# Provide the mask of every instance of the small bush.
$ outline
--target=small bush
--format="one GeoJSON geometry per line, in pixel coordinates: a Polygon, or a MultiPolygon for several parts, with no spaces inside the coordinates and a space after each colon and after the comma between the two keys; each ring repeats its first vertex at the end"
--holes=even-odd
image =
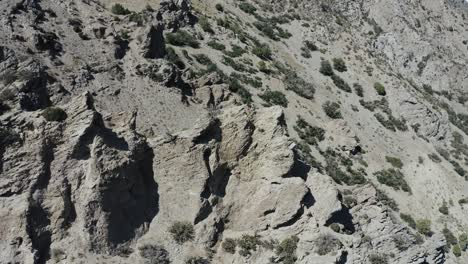
{"type": "Polygon", "coordinates": [[[167,48],[166,49],[166,53],[165,58],[171,63],[175,65],[180,69],[184,69],[185,68],[185,64],[173,48],[169,47],[167,48]]]}
{"type": "Polygon", "coordinates": [[[321,62],[321,66],[319,72],[326,76],[333,76],[334,74],[333,69],[329,61],[325,60],[322,60],[321,62]]]}
{"type": "Polygon", "coordinates": [[[377,82],[375,83],[374,84],[374,88],[377,92],[378,95],[384,96],[386,95],[386,91],[384,86],[381,83],[377,82]]]}
{"type": "Polygon", "coordinates": [[[246,2],[242,2],[239,4],[239,8],[246,13],[251,14],[252,14],[252,15],[256,13],[257,9],[251,4],[246,2]]]}
{"type": "Polygon", "coordinates": [[[218,2],[215,6],[216,10],[218,10],[220,12],[224,12],[224,7],[219,3],[218,2]]]}
{"type": "Polygon", "coordinates": [[[173,238],[177,243],[182,244],[188,241],[193,240],[194,236],[194,230],[193,226],[190,222],[184,221],[179,221],[174,223],[173,223],[169,229],[169,232],[172,234],[173,238]]]}
{"type": "Polygon", "coordinates": [[[280,258],[283,264],[293,264],[297,260],[296,253],[297,245],[299,241],[299,239],[296,235],[286,239],[281,242],[276,248],[276,253],[280,258]]]}
{"type": "Polygon", "coordinates": [[[333,62],[334,69],[340,72],[345,72],[347,71],[347,67],[345,61],[341,58],[335,58],[334,57],[333,62]]]}
{"type": "Polygon", "coordinates": [[[252,53],[258,57],[265,60],[270,60],[272,55],[272,52],[270,48],[267,44],[261,44],[253,48],[252,53]]]}
{"type": "Polygon", "coordinates": [[[293,91],[300,96],[305,98],[308,99],[313,99],[314,94],[315,92],[315,88],[312,84],[307,82],[296,74],[296,73],[291,72],[291,73],[286,74],[284,79],[283,81],[287,90],[291,90],[293,91]]]}
{"type": "Polygon", "coordinates": [[[388,264],[388,261],[387,256],[379,254],[372,254],[369,256],[369,260],[371,264],[388,264]]]}
{"type": "Polygon", "coordinates": [[[307,40],[303,42],[305,43],[304,44],[307,49],[311,51],[317,51],[318,49],[318,47],[311,41],[307,40]]]}
{"type": "Polygon", "coordinates": [[[401,219],[407,223],[411,228],[416,229],[416,223],[412,216],[408,214],[400,213],[400,215],[401,219]]]}
{"type": "Polygon", "coordinates": [[[402,161],[399,158],[387,156],[385,158],[387,162],[391,164],[394,167],[400,169],[404,166],[403,165],[402,161]]]}
{"type": "Polygon", "coordinates": [[[256,236],[247,235],[243,235],[239,241],[238,242],[239,247],[241,248],[240,253],[242,256],[246,256],[251,254],[252,251],[256,251],[257,249],[257,245],[260,245],[261,243],[260,239],[256,236]]]}
{"type": "Polygon", "coordinates": [[[312,126],[306,122],[303,118],[299,116],[295,126],[294,127],[300,138],[304,140],[306,142],[311,145],[315,145],[319,142],[324,140],[325,130],[319,127],[312,126]]]}
{"type": "Polygon", "coordinates": [[[223,241],[222,246],[223,250],[228,253],[233,254],[236,252],[236,248],[237,244],[236,240],[231,238],[228,238],[223,241]]]}
{"type": "Polygon", "coordinates": [[[230,51],[226,51],[223,53],[230,57],[239,57],[246,53],[245,49],[237,45],[232,44],[232,50],[230,51]]]}
{"type": "Polygon", "coordinates": [[[428,156],[433,162],[438,163],[442,162],[441,158],[436,154],[435,153],[431,153],[429,154],[428,155],[428,156]]]}
{"type": "Polygon", "coordinates": [[[457,257],[460,257],[462,255],[460,246],[458,245],[454,245],[456,246],[453,246],[452,250],[453,254],[457,257]]]}
{"type": "Polygon", "coordinates": [[[442,229],[442,234],[443,234],[446,240],[448,246],[454,245],[458,244],[458,240],[455,236],[451,231],[450,229],[449,229],[445,226],[443,230],[442,229]]]}
{"type": "Polygon", "coordinates": [[[363,97],[364,95],[363,91],[363,87],[359,84],[358,83],[354,83],[353,86],[354,89],[357,96],[358,95],[359,97],[363,97]]]}
{"type": "Polygon", "coordinates": [[[376,196],[378,201],[395,211],[399,211],[398,204],[383,191],[378,189],[376,191],[376,196]]]}
{"type": "Polygon", "coordinates": [[[134,12],[133,11],[129,17],[129,21],[132,22],[136,23],[139,27],[143,26],[145,19],[143,15],[139,13],[134,12]]]}
{"type": "Polygon", "coordinates": [[[386,170],[382,170],[375,173],[374,174],[377,178],[378,181],[382,184],[384,184],[391,187],[396,190],[400,190],[400,189],[406,192],[411,193],[411,190],[405,179],[403,174],[398,170],[392,169],[388,169],[386,170]]]}
{"type": "Polygon", "coordinates": [[[288,105],[288,101],[286,97],[282,92],[278,91],[266,91],[266,92],[258,96],[266,102],[273,105],[279,105],[285,107],[289,106],[288,105]]]}
{"type": "Polygon", "coordinates": [[[208,65],[213,63],[209,57],[207,55],[203,54],[198,54],[194,55],[196,61],[201,64],[204,65],[208,65]]]}
{"type": "Polygon", "coordinates": [[[163,247],[158,245],[153,245],[145,244],[147,245],[143,245],[138,248],[140,256],[148,260],[149,261],[145,263],[158,264],[170,264],[171,262],[170,260],[168,251],[163,247]]]}
{"type": "Polygon", "coordinates": [[[315,242],[316,252],[318,254],[322,256],[330,253],[341,248],[342,244],[341,243],[338,239],[333,236],[329,234],[323,234],[318,237],[315,242]]]}
{"type": "Polygon", "coordinates": [[[461,204],[459,205],[468,204],[468,198],[463,198],[458,201],[458,203],[461,204]]]}
{"type": "Polygon", "coordinates": [[[342,90],[348,93],[351,93],[352,91],[351,87],[340,77],[337,75],[333,74],[331,77],[335,86],[341,90],[342,90]]]}
{"type": "Polygon", "coordinates": [[[120,15],[127,15],[131,13],[128,9],[124,7],[120,4],[114,4],[111,9],[111,11],[113,14],[120,15]]]}
{"type": "Polygon", "coordinates": [[[166,41],[170,44],[176,46],[189,46],[193,48],[199,48],[200,44],[195,38],[194,36],[187,32],[182,30],[180,30],[174,33],[170,33],[166,34],[166,41]]]}
{"type": "Polygon", "coordinates": [[[341,119],[342,117],[341,111],[340,110],[340,106],[338,103],[334,102],[326,101],[322,107],[327,116],[333,119],[341,119]]]}
{"type": "Polygon", "coordinates": [[[418,231],[420,233],[427,236],[431,236],[432,234],[431,225],[431,221],[428,219],[421,219],[416,221],[416,228],[418,231]]]}
{"type": "Polygon", "coordinates": [[[244,87],[241,85],[238,79],[230,78],[229,77],[228,86],[229,84],[229,89],[230,91],[238,94],[241,98],[244,104],[250,104],[252,101],[252,96],[250,92],[244,87]]]}
{"type": "Polygon", "coordinates": [[[226,49],[226,46],[225,45],[214,40],[212,40],[208,42],[207,45],[212,48],[218,50],[222,51],[226,49]]]}
{"type": "Polygon", "coordinates": [[[439,207],[439,212],[445,215],[448,215],[449,213],[449,209],[447,205],[446,201],[443,201],[443,203],[441,207],[439,207]]]}
{"type": "Polygon", "coordinates": [[[67,114],[66,113],[63,109],[56,107],[48,107],[43,111],[41,115],[48,121],[51,122],[59,122],[63,121],[67,118],[67,114]]]}
{"type": "Polygon", "coordinates": [[[203,31],[208,32],[206,33],[214,34],[214,31],[207,17],[203,16],[198,20],[199,24],[203,31]]]}
{"type": "Polygon", "coordinates": [[[464,233],[459,236],[459,244],[462,251],[464,251],[468,250],[468,234],[464,233]]]}
{"type": "Polygon", "coordinates": [[[339,233],[341,229],[339,224],[335,223],[331,223],[333,224],[329,225],[330,229],[332,229],[334,232],[339,233]]]}
{"type": "Polygon", "coordinates": [[[396,247],[401,251],[407,250],[410,246],[411,242],[404,236],[400,234],[396,234],[392,236],[392,239],[395,244],[396,247]]]}
{"type": "Polygon", "coordinates": [[[185,264],[210,264],[210,261],[204,258],[200,257],[191,257],[186,260],[185,264]]]}

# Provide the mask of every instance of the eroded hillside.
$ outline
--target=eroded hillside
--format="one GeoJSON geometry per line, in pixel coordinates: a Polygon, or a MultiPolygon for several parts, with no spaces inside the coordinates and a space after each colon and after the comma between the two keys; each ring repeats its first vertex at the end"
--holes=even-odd
{"type": "Polygon", "coordinates": [[[1,1],[0,56],[0,263],[393,263],[465,263],[468,259],[468,75],[468,4],[461,0],[405,1],[309,1],[301,0],[247,1],[165,0],[161,1],[35,0],[1,1]]]}

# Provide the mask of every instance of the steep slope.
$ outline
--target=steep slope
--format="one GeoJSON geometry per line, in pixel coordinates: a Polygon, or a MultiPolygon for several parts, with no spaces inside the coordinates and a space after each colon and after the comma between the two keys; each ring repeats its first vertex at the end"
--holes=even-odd
{"type": "Polygon", "coordinates": [[[15,0],[0,2],[2,24],[0,28],[0,184],[0,263],[417,263],[463,263],[467,262],[468,196],[468,80],[465,68],[468,63],[467,3],[461,0],[409,1],[229,1],[181,0],[175,1],[15,0]]]}

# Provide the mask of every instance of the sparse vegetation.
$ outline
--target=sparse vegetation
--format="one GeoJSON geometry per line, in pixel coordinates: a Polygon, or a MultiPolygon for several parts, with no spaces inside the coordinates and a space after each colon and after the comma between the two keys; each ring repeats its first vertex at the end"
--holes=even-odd
{"type": "Polygon", "coordinates": [[[363,97],[364,95],[363,91],[363,87],[359,84],[358,83],[354,83],[353,86],[354,89],[357,96],[358,95],[359,97],[363,97]]]}
{"type": "Polygon", "coordinates": [[[345,82],[342,78],[335,74],[334,73],[331,77],[332,80],[336,87],[348,93],[351,93],[352,91],[351,87],[345,82]]]}
{"type": "Polygon", "coordinates": [[[308,99],[313,99],[314,93],[315,93],[315,89],[313,85],[312,84],[307,82],[296,74],[296,73],[291,72],[291,73],[286,74],[284,79],[283,81],[287,90],[291,90],[293,91],[300,96],[305,98],[308,99]]]}
{"type": "Polygon", "coordinates": [[[165,56],[166,60],[175,65],[180,69],[184,69],[185,68],[185,64],[173,48],[169,47],[167,48],[166,49],[166,54],[165,56]]]}
{"type": "Polygon", "coordinates": [[[420,233],[427,236],[431,236],[432,234],[431,225],[431,221],[428,219],[420,219],[416,221],[416,228],[418,231],[420,233]]]}
{"type": "Polygon", "coordinates": [[[51,122],[60,122],[64,121],[67,117],[67,116],[66,112],[62,109],[57,107],[48,107],[43,111],[41,115],[48,121],[51,122]]]}
{"type": "Polygon", "coordinates": [[[218,2],[215,6],[216,10],[218,10],[220,12],[224,12],[224,7],[219,3],[218,2]]]}
{"type": "Polygon", "coordinates": [[[315,145],[319,142],[324,140],[325,130],[319,127],[313,126],[312,126],[305,121],[301,116],[299,116],[294,127],[300,138],[304,140],[307,143],[311,145],[315,145]]]}
{"type": "Polygon", "coordinates": [[[148,261],[144,263],[155,264],[170,264],[171,262],[170,260],[168,251],[163,247],[158,245],[154,245],[147,244],[143,245],[138,248],[140,256],[148,261]]]}
{"type": "Polygon", "coordinates": [[[454,234],[453,234],[451,230],[447,228],[447,226],[446,225],[442,231],[442,235],[443,234],[447,243],[447,245],[449,248],[453,245],[454,245],[458,244],[458,240],[454,234]]]}
{"type": "Polygon", "coordinates": [[[416,229],[416,222],[411,215],[402,213],[400,213],[400,215],[401,219],[407,223],[411,228],[416,229]]]}
{"type": "Polygon", "coordinates": [[[223,250],[228,253],[233,254],[236,252],[236,248],[237,244],[236,240],[231,238],[228,238],[223,241],[222,246],[223,250]]]}
{"type": "Polygon", "coordinates": [[[218,50],[222,51],[226,49],[226,46],[223,44],[214,40],[212,40],[208,42],[207,45],[212,48],[216,50],[218,50]]]}
{"type": "Polygon", "coordinates": [[[392,166],[396,168],[401,169],[403,168],[403,161],[402,163],[401,159],[394,157],[386,156],[385,158],[387,162],[391,164],[392,166]]]}
{"type": "Polygon", "coordinates": [[[281,242],[276,248],[276,254],[280,257],[280,261],[284,264],[294,264],[297,259],[296,254],[297,245],[299,241],[299,239],[296,235],[286,239],[281,242]]]}
{"type": "Polygon", "coordinates": [[[304,40],[304,45],[308,50],[313,51],[317,51],[318,49],[318,48],[312,41],[306,40],[305,42],[304,40]]]}
{"type": "Polygon", "coordinates": [[[286,97],[282,92],[278,91],[266,91],[266,92],[258,96],[266,102],[271,105],[279,105],[285,107],[289,106],[288,105],[288,101],[286,97]]]}
{"type": "Polygon", "coordinates": [[[270,47],[266,44],[260,44],[252,49],[252,53],[258,57],[265,60],[270,60],[272,55],[272,53],[270,47]]]}
{"type": "Polygon", "coordinates": [[[448,215],[449,213],[449,209],[447,205],[447,203],[444,199],[442,206],[440,207],[439,208],[439,212],[445,215],[448,215]]]}
{"type": "Polygon", "coordinates": [[[345,61],[341,58],[335,58],[334,57],[333,62],[334,69],[338,71],[339,72],[345,72],[347,71],[347,67],[345,61]]]}
{"type": "Polygon", "coordinates": [[[179,222],[174,222],[169,229],[169,232],[172,234],[173,238],[177,243],[182,244],[193,239],[194,237],[194,230],[193,226],[190,222],[184,221],[177,221],[179,222]]]}
{"type": "Polygon", "coordinates": [[[453,246],[452,250],[453,254],[457,257],[461,257],[462,253],[462,251],[459,245],[454,245],[456,246],[453,246]]]}
{"type": "Polygon", "coordinates": [[[207,55],[203,54],[198,54],[194,55],[195,60],[199,63],[203,65],[208,65],[213,63],[212,61],[207,55]]]}
{"type": "Polygon", "coordinates": [[[196,256],[192,257],[191,257],[186,260],[185,264],[210,264],[210,261],[202,257],[196,256]]]}
{"type": "Polygon", "coordinates": [[[334,251],[339,249],[342,245],[340,241],[337,238],[330,234],[321,234],[315,241],[316,253],[322,256],[322,255],[326,255],[334,251]]]}
{"type": "Polygon", "coordinates": [[[111,8],[111,12],[116,15],[128,15],[132,12],[130,11],[122,5],[117,3],[118,4],[114,4],[111,8]]]}
{"type": "Polygon", "coordinates": [[[327,60],[322,60],[321,62],[320,73],[321,73],[326,76],[333,76],[334,74],[333,69],[329,61],[327,60]]]}
{"type": "Polygon", "coordinates": [[[252,251],[256,251],[257,249],[257,245],[259,245],[262,243],[261,242],[258,236],[247,235],[243,235],[241,238],[240,240],[239,238],[238,244],[240,248],[241,249],[239,253],[243,256],[245,256],[250,255],[252,251]]]}
{"type": "Polygon", "coordinates": [[[251,4],[247,2],[242,2],[239,4],[239,8],[243,11],[248,14],[252,14],[253,15],[255,14],[257,10],[256,7],[255,7],[251,4]]]}
{"type": "Polygon", "coordinates": [[[224,54],[230,57],[239,57],[246,53],[246,50],[241,47],[237,45],[233,44],[232,46],[232,50],[230,51],[225,51],[224,54]]]}
{"type": "Polygon", "coordinates": [[[182,30],[180,30],[174,33],[167,33],[165,37],[166,37],[167,44],[168,43],[175,46],[189,46],[193,48],[199,48],[200,44],[196,38],[192,35],[186,31],[182,30]]]}
{"type": "Polygon", "coordinates": [[[378,181],[382,184],[384,184],[391,187],[396,190],[400,190],[400,189],[406,192],[411,193],[411,190],[405,179],[403,174],[399,170],[391,169],[386,169],[388,170],[383,170],[375,172],[374,174],[377,178],[378,181]]]}
{"type": "Polygon", "coordinates": [[[199,18],[199,22],[198,20],[200,26],[203,30],[204,31],[211,34],[214,34],[214,32],[213,28],[212,28],[208,18],[205,16],[203,16],[199,18]]]}
{"type": "Polygon", "coordinates": [[[334,102],[326,101],[322,107],[327,116],[333,119],[341,119],[342,117],[341,111],[340,110],[340,106],[338,103],[334,102]]]}
{"type": "Polygon", "coordinates": [[[372,254],[369,256],[369,260],[371,264],[388,264],[388,259],[386,255],[378,254],[372,254]]]}
{"type": "Polygon", "coordinates": [[[378,95],[384,96],[386,95],[386,91],[384,86],[381,83],[377,82],[375,83],[374,84],[374,88],[377,92],[378,95]]]}

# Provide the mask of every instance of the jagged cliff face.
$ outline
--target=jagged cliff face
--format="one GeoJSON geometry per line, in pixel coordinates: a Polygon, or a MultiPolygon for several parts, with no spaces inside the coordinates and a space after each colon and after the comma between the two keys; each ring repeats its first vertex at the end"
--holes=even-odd
{"type": "Polygon", "coordinates": [[[468,183],[468,81],[466,67],[468,60],[467,4],[462,1],[219,1],[184,1],[10,0],[0,2],[0,195],[0,263],[402,263],[466,263],[468,183]],[[124,6],[120,11],[114,7],[117,2],[124,6]]]}

